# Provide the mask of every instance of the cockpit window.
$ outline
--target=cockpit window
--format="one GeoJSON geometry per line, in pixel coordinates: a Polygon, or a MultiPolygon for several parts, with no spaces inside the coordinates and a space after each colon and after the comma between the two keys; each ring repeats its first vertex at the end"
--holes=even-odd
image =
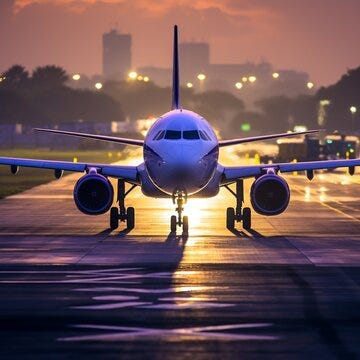
{"type": "Polygon", "coordinates": [[[180,139],[181,139],[181,131],[171,130],[167,130],[165,134],[165,139],[175,140],[180,139]]]}
{"type": "Polygon", "coordinates": [[[205,131],[201,130],[199,130],[200,135],[201,139],[208,141],[211,140],[207,133],[205,131]]]}
{"type": "Polygon", "coordinates": [[[191,130],[187,131],[183,131],[183,138],[189,140],[191,140],[200,139],[199,132],[196,130],[191,130]]]}
{"type": "Polygon", "coordinates": [[[159,140],[163,138],[165,133],[165,130],[160,130],[156,135],[153,140],[159,140]]]}
{"type": "Polygon", "coordinates": [[[207,141],[210,140],[206,133],[204,132],[206,131],[199,130],[200,136],[202,139],[207,141]]]}

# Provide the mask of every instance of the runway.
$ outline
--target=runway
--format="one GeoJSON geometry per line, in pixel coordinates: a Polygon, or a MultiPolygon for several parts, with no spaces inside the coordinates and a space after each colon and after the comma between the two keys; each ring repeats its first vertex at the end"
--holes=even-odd
{"type": "MultiPolygon", "coordinates": [[[[360,354],[359,319],[360,281],[360,175],[350,177],[343,172],[319,173],[311,183],[302,175],[286,175],[292,192],[290,206],[284,214],[269,219],[253,213],[253,230],[231,233],[225,227],[225,209],[235,204],[231,194],[223,190],[216,199],[190,200],[185,209],[189,216],[190,228],[188,237],[169,235],[169,219],[175,210],[170,200],[156,200],[143,197],[137,188],[129,197],[126,205],[136,207],[136,228],[128,233],[121,228],[115,231],[108,230],[108,215],[93,217],[79,214],[72,200],[73,184],[80,175],[72,175],[0,201],[0,310],[1,358],[54,359],[71,358],[172,359],[197,358],[204,359],[221,358],[344,359],[358,358],[360,354]]],[[[246,181],[247,194],[252,181],[246,181]]]]}

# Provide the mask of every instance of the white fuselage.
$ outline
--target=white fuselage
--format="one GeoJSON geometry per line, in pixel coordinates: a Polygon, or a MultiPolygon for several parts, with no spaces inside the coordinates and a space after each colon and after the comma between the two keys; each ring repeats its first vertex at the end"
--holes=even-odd
{"type": "Polygon", "coordinates": [[[170,111],[159,118],[150,129],[146,137],[144,145],[144,163],[147,174],[157,189],[169,195],[173,194],[177,191],[181,191],[189,195],[195,194],[201,191],[209,184],[213,177],[217,168],[218,162],[219,147],[217,138],[213,130],[207,121],[196,113],[186,110],[181,109],[170,111]]]}

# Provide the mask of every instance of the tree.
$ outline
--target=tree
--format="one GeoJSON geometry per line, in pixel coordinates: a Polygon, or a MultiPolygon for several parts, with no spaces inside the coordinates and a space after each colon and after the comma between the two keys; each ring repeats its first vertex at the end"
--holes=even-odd
{"type": "Polygon", "coordinates": [[[4,72],[1,76],[4,79],[1,83],[4,87],[10,89],[14,89],[22,87],[27,85],[28,83],[29,78],[29,74],[27,70],[26,70],[24,66],[16,64],[17,65],[14,65],[4,72]]]}
{"type": "Polygon", "coordinates": [[[46,65],[48,66],[38,67],[33,71],[32,78],[32,82],[34,86],[44,90],[64,87],[66,82],[69,78],[66,72],[63,68],[53,65],[46,65]]]}

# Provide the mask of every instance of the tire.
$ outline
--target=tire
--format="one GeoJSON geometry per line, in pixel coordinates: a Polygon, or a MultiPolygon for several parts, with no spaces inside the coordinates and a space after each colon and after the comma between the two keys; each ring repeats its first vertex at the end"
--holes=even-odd
{"type": "Polygon", "coordinates": [[[235,212],[234,208],[228,207],[226,213],[226,225],[227,229],[232,230],[235,228],[235,212]]]}
{"type": "Polygon", "coordinates": [[[126,217],[127,225],[127,229],[131,230],[132,229],[135,227],[135,211],[133,207],[128,207],[127,210],[126,217]]]}
{"type": "Polygon", "coordinates": [[[175,215],[172,215],[170,221],[171,219],[170,224],[170,230],[173,234],[174,233],[176,232],[177,224],[177,220],[175,215]]]}
{"type": "Polygon", "coordinates": [[[251,209],[247,207],[246,206],[243,210],[242,218],[243,226],[244,229],[249,230],[251,229],[251,209]]]}
{"type": "Polygon", "coordinates": [[[118,228],[119,224],[119,212],[117,207],[112,207],[110,211],[110,228],[113,230],[117,228],[118,228]]]}
{"type": "Polygon", "coordinates": [[[184,216],[183,219],[183,233],[188,234],[189,227],[188,216],[184,216]]]}

